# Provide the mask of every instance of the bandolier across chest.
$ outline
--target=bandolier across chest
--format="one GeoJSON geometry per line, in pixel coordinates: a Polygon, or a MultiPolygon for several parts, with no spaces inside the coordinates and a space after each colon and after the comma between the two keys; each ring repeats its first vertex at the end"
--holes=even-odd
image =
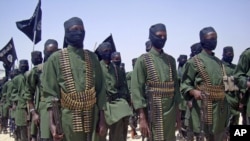
{"type": "Polygon", "coordinates": [[[150,115],[148,115],[152,121],[151,120],[152,124],[151,126],[153,126],[155,130],[155,132],[154,137],[153,135],[154,140],[164,140],[163,117],[162,98],[173,98],[174,96],[174,86],[173,75],[170,61],[168,56],[165,53],[165,58],[168,64],[169,68],[169,77],[170,77],[168,82],[160,82],[160,79],[156,71],[155,67],[153,63],[153,59],[151,55],[147,53],[147,54],[144,55],[144,62],[145,62],[148,79],[146,83],[147,90],[146,91],[148,99],[148,107],[150,107],[150,115]]]}
{"type": "Polygon", "coordinates": [[[73,120],[73,129],[75,132],[79,131],[83,131],[86,133],[92,132],[91,131],[92,127],[91,123],[92,119],[92,114],[93,108],[96,102],[96,94],[94,85],[93,76],[92,63],[90,59],[90,55],[88,51],[84,50],[84,54],[86,70],[85,83],[86,81],[85,91],[81,92],[77,92],[75,87],[75,83],[73,79],[73,75],[71,71],[70,60],[69,55],[67,49],[63,49],[61,52],[60,57],[60,64],[62,69],[62,73],[66,83],[65,83],[67,91],[67,93],[65,93],[61,88],[61,106],[68,109],[72,110],[73,120]],[[84,129],[84,131],[82,126],[82,122],[83,121],[84,129]],[[81,112],[83,112],[83,118],[81,112]]]}

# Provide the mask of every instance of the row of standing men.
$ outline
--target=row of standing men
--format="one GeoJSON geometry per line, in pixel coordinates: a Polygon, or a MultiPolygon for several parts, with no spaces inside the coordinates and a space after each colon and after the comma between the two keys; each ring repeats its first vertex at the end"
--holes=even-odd
{"type": "MultiPolygon", "coordinates": [[[[56,40],[48,40],[45,44],[44,54],[45,58],[42,64],[41,52],[32,52],[32,62],[35,66],[29,71],[27,60],[20,60],[19,67],[20,74],[16,75],[16,70],[11,71],[11,81],[7,81],[3,86],[2,94],[9,102],[7,107],[11,107],[17,128],[16,136],[18,140],[25,141],[30,140],[45,140],[86,141],[105,140],[108,133],[110,141],[127,140],[129,118],[134,112],[139,119],[140,131],[144,140],[157,141],[175,140],[176,122],[187,132],[181,132],[184,140],[201,140],[205,139],[219,141],[224,140],[228,122],[232,116],[237,120],[240,104],[246,105],[249,83],[249,49],[242,53],[237,66],[232,65],[233,51],[231,47],[224,48],[222,60],[218,59],[213,52],[217,43],[217,33],[213,27],[205,27],[200,32],[200,44],[201,52],[195,49],[191,58],[186,61],[181,56],[178,60],[180,69],[184,69],[177,72],[175,58],[164,52],[163,48],[167,39],[167,32],[164,24],[156,24],[151,26],[149,30],[150,50],[133,61],[133,71],[126,74],[124,70],[120,68],[120,53],[113,51],[110,43],[106,42],[100,44],[94,53],[83,49],[83,43],[85,31],[81,18],[74,17],[64,22],[66,47],[59,50],[56,40]],[[31,130],[27,129],[28,112],[32,114],[31,130]],[[185,117],[182,124],[178,121],[181,117],[185,117]],[[181,110],[182,116],[176,113],[181,110]]],[[[137,127],[132,124],[133,130],[137,127]]],[[[133,131],[133,136],[137,133],[133,131]]]]}

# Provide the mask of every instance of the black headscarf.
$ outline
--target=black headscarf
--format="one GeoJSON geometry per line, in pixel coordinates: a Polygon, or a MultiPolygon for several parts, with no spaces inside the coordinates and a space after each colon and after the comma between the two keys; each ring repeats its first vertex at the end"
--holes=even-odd
{"type": "Polygon", "coordinates": [[[202,51],[202,48],[201,43],[197,43],[193,44],[190,48],[191,48],[191,52],[190,57],[192,57],[198,54],[202,51]]]}
{"type": "Polygon", "coordinates": [[[146,52],[149,52],[152,47],[152,44],[150,40],[148,40],[148,42],[147,40],[145,44],[146,48],[146,52]]]}
{"type": "Polygon", "coordinates": [[[157,24],[153,25],[152,25],[149,30],[149,38],[153,46],[159,49],[163,48],[167,39],[167,37],[163,39],[158,36],[156,36],[156,32],[161,31],[162,31],[166,32],[166,28],[164,24],[160,23],[157,24]]]}
{"type": "Polygon", "coordinates": [[[112,50],[111,44],[108,42],[104,42],[100,44],[97,48],[95,52],[97,55],[100,61],[101,60],[106,60],[110,61],[111,59],[111,54],[113,53],[112,50]],[[107,48],[108,48],[112,51],[108,52],[102,52],[107,48]]]}
{"type": "Polygon", "coordinates": [[[52,54],[56,51],[58,50],[58,42],[56,40],[52,39],[49,39],[45,42],[44,47],[44,52],[43,50],[44,54],[44,62],[48,61],[47,60],[51,55],[52,54]],[[54,45],[55,48],[51,49],[53,48],[49,49],[48,48],[48,47],[50,44],[54,45]]]}
{"type": "Polygon", "coordinates": [[[68,47],[66,46],[70,45],[77,48],[83,48],[83,42],[85,35],[85,30],[79,30],[71,31],[68,29],[74,25],[79,25],[84,26],[82,20],[80,18],[76,17],[73,17],[68,20],[64,22],[65,34],[64,40],[64,44],[63,47],[68,47]]]}
{"type": "Polygon", "coordinates": [[[223,48],[223,56],[222,60],[230,64],[231,64],[234,57],[234,51],[232,46],[227,46],[223,48]]]}
{"type": "Polygon", "coordinates": [[[31,53],[31,60],[33,64],[33,65],[37,65],[42,63],[43,59],[42,56],[42,52],[40,51],[34,51],[32,52],[31,53]]]}
{"type": "Polygon", "coordinates": [[[24,73],[29,70],[29,67],[28,60],[22,59],[24,60],[20,60],[19,63],[19,69],[21,73],[24,73]]]}
{"type": "Polygon", "coordinates": [[[207,27],[203,28],[200,32],[200,42],[203,48],[210,50],[214,50],[216,48],[217,42],[217,38],[215,39],[206,39],[205,36],[209,33],[213,32],[216,33],[215,29],[212,27],[207,27]]]}
{"type": "Polygon", "coordinates": [[[111,54],[111,58],[112,62],[113,63],[118,66],[120,66],[121,62],[121,57],[120,52],[114,52],[111,54]]]}
{"type": "Polygon", "coordinates": [[[179,62],[179,66],[182,67],[187,61],[187,55],[180,55],[178,59],[176,60],[179,62]]]}

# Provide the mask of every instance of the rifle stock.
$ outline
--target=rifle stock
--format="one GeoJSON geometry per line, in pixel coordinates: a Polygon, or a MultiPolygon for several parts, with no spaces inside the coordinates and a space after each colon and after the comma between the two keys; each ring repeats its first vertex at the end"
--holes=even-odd
{"type": "Polygon", "coordinates": [[[147,114],[147,120],[149,128],[150,132],[151,130],[151,135],[148,137],[144,137],[144,140],[151,141],[153,141],[152,126],[153,111],[153,107],[152,100],[153,100],[152,98],[152,94],[149,92],[152,92],[152,90],[148,90],[146,91],[147,101],[147,112],[146,110],[147,114]]]}
{"type": "Polygon", "coordinates": [[[53,100],[52,98],[52,106],[53,122],[55,123],[56,129],[56,134],[60,135],[64,134],[63,133],[61,118],[61,112],[59,106],[59,100],[58,98],[54,98],[53,100]]]}
{"type": "Polygon", "coordinates": [[[203,91],[201,91],[202,98],[201,102],[200,115],[200,133],[198,139],[198,141],[205,141],[205,130],[204,132],[205,128],[205,123],[207,116],[207,109],[206,109],[208,98],[208,94],[207,94],[203,91]]]}

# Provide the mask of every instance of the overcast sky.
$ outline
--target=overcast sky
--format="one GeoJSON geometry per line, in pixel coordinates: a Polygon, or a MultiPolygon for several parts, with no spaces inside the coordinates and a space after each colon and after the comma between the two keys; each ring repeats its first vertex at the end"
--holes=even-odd
{"type": "MultiPolygon", "coordinates": [[[[42,51],[46,40],[49,39],[56,39],[59,43],[60,48],[63,44],[64,30],[63,23],[70,18],[76,16],[82,18],[86,32],[84,43],[84,48],[89,50],[94,51],[95,45],[99,45],[102,41],[112,33],[115,43],[117,51],[121,52],[122,60],[125,63],[126,71],[132,70],[132,65],[131,60],[145,52],[145,43],[148,39],[149,31],[150,26],[157,23],[162,23],[166,25],[167,31],[167,41],[163,50],[177,59],[180,54],[185,54],[189,56],[190,52],[190,46],[199,41],[199,31],[203,28],[209,26],[214,27],[218,35],[218,43],[215,52],[216,56],[221,58],[223,46],[233,46],[235,53],[234,63],[237,63],[241,52],[250,46],[250,1],[248,0],[157,0],[68,0],[42,0],[42,39],[39,43],[35,45],[35,50],[42,51]]],[[[39,0],[0,0],[0,48],[3,48],[12,37],[16,48],[18,59],[27,59],[30,61],[30,54],[33,48],[33,44],[26,35],[17,29],[15,22],[22,20],[29,19],[32,15],[39,0]]],[[[1,63],[0,68],[3,68],[1,63]]]]}

